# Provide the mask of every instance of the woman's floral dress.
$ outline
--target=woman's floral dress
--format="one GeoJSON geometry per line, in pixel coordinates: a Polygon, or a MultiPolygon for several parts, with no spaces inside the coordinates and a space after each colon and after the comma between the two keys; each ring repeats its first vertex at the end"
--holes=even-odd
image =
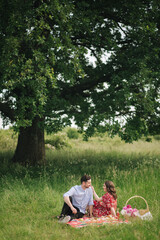
{"type": "Polygon", "coordinates": [[[115,200],[113,196],[109,193],[107,193],[102,196],[102,200],[103,201],[99,202],[95,200],[94,201],[93,212],[93,216],[95,217],[99,217],[109,215],[111,214],[111,207],[113,207],[116,211],[117,205],[117,200],[115,200]]]}

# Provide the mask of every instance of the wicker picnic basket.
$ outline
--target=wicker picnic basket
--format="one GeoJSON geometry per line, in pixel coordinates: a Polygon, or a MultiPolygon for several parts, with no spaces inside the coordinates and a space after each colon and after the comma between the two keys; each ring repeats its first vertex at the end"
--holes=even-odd
{"type": "MultiPolygon", "coordinates": [[[[147,202],[143,197],[136,195],[134,196],[133,196],[127,200],[125,206],[127,206],[129,201],[134,198],[139,198],[143,199],[146,204],[146,209],[142,209],[138,210],[140,215],[141,216],[142,216],[147,213],[149,212],[149,207],[147,202]]],[[[126,214],[124,217],[127,219],[131,219],[132,217],[131,217],[126,214]]],[[[136,218],[138,217],[133,217],[135,218],[136,218]]]]}

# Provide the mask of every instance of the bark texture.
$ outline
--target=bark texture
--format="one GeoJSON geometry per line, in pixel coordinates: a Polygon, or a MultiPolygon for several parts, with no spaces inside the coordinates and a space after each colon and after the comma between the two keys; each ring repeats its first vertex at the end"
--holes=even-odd
{"type": "Polygon", "coordinates": [[[32,165],[32,166],[36,165],[40,165],[45,164],[45,152],[44,133],[44,128],[42,127],[43,123],[43,120],[38,118],[34,118],[32,126],[25,128],[21,128],[20,131],[18,138],[18,141],[15,153],[13,157],[13,161],[16,162],[20,163],[26,166],[27,165],[32,165]]]}

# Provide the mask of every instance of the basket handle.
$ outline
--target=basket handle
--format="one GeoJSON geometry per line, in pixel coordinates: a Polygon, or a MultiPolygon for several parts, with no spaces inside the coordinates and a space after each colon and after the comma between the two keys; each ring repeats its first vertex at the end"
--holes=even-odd
{"type": "Polygon", "coordinates": [[[125,205],[127,206],[128,202],[132,199],[135,198],[140,198],[144,200],[146,204],[147,208],[148,212],[149,211],[149,207],[147,202],[143,197],[136,195],[134,196],[133,196],[127,200],[127,201],[125,205]]]}

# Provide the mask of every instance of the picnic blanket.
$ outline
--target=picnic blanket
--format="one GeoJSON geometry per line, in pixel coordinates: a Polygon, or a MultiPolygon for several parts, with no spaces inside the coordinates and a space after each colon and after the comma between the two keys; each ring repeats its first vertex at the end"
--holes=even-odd
{"type": "Polygon", "coordinates": [[[107,215],[109,216],[104,216],[97,218],[95,217],[91,218],[85,217],[77,219],[74,219],[67,223],[69,225],[72,227],[76,228],[80,228],[88,226],[99,226],[107,224],[117,224],[128,223],[128,221],[127,220],[119,219],[116,218],[111,216],[112,215],[107,215]]]}

